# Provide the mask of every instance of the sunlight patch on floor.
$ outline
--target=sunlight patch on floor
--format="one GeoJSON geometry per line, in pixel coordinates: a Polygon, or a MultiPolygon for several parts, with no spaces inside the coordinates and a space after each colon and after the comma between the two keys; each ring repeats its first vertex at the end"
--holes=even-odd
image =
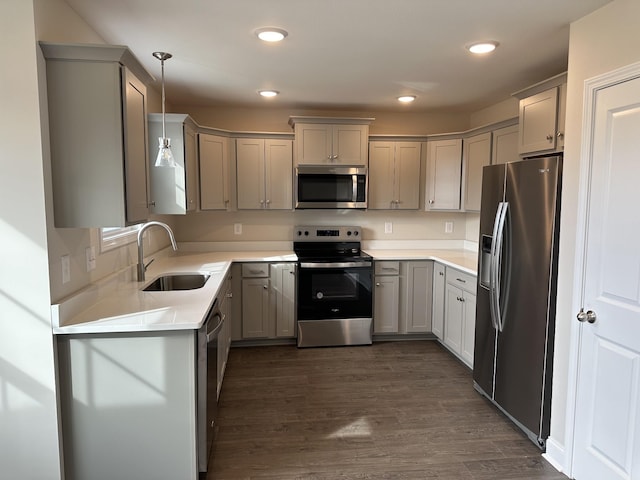
{"type": "Polygon", "coordinates": [[[366,437],[371,436],[372,430],[370,425],[366,417],[361,417],[355,421],[343,427],[328,435],[327,438],[343,438],[366,437]]]}

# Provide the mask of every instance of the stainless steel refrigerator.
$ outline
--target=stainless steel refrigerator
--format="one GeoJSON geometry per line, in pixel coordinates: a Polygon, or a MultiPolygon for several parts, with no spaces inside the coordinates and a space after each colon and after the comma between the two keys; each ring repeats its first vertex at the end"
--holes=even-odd
{"type": "Polygon", "coordinates": [[[480,224],[477,302],[473,377],[474,387],[492,401],[543,450],[549,435],[553,352],[555,324],[555,306],[562,160],[562,156],[549,156],[484,167],[483,173],[480,224]]]}

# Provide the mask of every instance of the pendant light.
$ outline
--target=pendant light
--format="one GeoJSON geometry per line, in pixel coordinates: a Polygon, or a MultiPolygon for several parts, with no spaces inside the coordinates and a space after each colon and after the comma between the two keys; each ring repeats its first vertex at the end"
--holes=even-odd
{"type": "Polygon", "coordinates": [[[174,168],[176,165],[170,146],[170,139],[166,137],[165,116],[165,99],[164,64],[165,61],[173,56],[169,53],[163,52],[153,52],[153,56],[161,61],[161,76],[162,98],[162,137],[159,138],[159,147],[158,152],[154,166],[157,167],[169,167],[174,168]]]}

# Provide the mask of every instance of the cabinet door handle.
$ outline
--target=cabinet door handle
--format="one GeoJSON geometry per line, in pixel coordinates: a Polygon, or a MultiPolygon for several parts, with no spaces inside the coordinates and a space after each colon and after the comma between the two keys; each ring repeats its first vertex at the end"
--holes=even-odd
{"type": "Polygon", "coordinates": [[[376,285],[378,287],[382,286],[381,285],[381,284],[377,282],[376,285]]]}
{"type": "Polygon", "coordinates": [[[440,276],[444,276],[444,272],[439,272],[439,274],[440,276]]]}
{"type": "Polygon", "coordinates": [[[466,283],[466,280],[460,278],[456,278],[456,280],[462,283],[466,283]]]}
{"type": "Polygon", "coordinates": [[[434,203],[434,200],[432,199],[430,199],[428,203],[431,205],[435,204],[434,203]]]}
{"type": "Polygon", "coordinates": [[[547,141],[552,142],[554,137],[552,137],[554,136],[550,134],[546,136],[547,141]]]}
{"type": "Polygon", "coordinates": [[[268,285],[263,285],[263,289],[266,289],[264,290],[268,289],[268,285]]]}
{"type": "Polygon", "coordinates": [[[562,132],[558,132],[557,134],[557,138],[562,139],[564,137],[564,133],[562,132]]]}

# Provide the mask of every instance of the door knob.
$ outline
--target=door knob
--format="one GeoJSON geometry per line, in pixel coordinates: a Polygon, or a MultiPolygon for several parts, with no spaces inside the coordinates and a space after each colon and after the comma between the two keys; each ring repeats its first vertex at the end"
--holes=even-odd
{"type": "Polygon", "coordinates": [[[583,322],[587,322],[592,324],[596,321],[597,317],[595,312],[591,310],[589,310],[585,312],[583,308],[581,308],[579,314],[578,312],[577,317],[578,321],[583,322]]]}

